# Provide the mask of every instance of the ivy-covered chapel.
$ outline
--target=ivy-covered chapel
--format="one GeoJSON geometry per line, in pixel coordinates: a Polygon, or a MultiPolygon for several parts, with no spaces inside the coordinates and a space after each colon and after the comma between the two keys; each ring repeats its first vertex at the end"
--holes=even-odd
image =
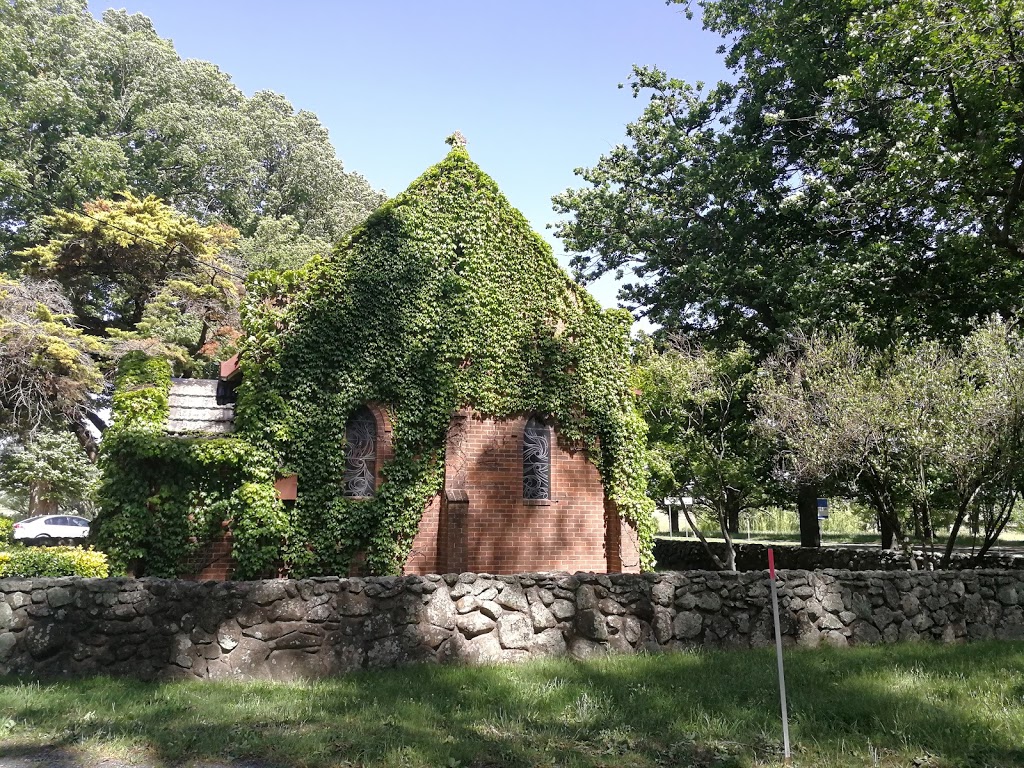
{"type": "Polygon", "coordinates": [[[249,278],[239,356],[222,366],[220,381],[172,380],[159,361],[136,356],[125,360],[115,396],[114,425],[104,450],[105,477],[98,538],[115,560],[137,572],[170,575],[236,576],[454,572],[633,571],[650,564],[651,520],[643,460],[644,428],[629,383],[629,313],[605,310],[559,267],[548,246],[470,158],[458,133],[447,156],[340,242],[331,254],[292,272],[260,272],[249,278]]]}

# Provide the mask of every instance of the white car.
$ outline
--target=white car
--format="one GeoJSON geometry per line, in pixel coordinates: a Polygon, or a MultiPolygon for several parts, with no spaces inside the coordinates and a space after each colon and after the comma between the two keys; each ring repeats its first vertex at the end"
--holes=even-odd
{"type": "Polygon", "coordinates": [[[83,538],[89,535],[89,521],[82,517],[62,515],[43,515],[25,519],[14,524],[13,539],[64,538],[83,538]]]}

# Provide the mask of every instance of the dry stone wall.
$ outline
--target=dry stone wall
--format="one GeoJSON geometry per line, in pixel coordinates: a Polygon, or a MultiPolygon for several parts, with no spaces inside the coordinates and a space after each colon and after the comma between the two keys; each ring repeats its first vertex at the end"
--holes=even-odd
{"type": "MultiPolygon", "coordinates": [[[[696,647],[735,648],[769,645],[773,640],[768,581],[765,572],[730,574],[696,572],[641,574],[537,574],[510,576],[476,574],[201,583],[152,579],[0,579],[0,673],[60,676],[111,674],[150,679],[228,678],[287,679],[328,676],[366,667],[386,667],[409,663],[506,663],[534,657],[570,655],[581,659],[607,653],[652,652],[696,647]]],[[[790,646],[851,645],[928,639],[947,642],[994,638],[1024,639],[1024,573],[1013,571],[920,572],[782,571],[779,576],[784,642],[790,646]]]]}

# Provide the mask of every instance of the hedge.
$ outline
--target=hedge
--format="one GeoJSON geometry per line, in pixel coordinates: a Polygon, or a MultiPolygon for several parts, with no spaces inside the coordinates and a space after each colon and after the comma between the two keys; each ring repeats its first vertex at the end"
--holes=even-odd
{"type": "Polygon", "coordinates": [[[0,550],[0,577],[51,577],[74,576],[106,578],[109,574],[106,555],[101,552],[77,547],[26,547],[16,546],[6,550],[0,550]]]}

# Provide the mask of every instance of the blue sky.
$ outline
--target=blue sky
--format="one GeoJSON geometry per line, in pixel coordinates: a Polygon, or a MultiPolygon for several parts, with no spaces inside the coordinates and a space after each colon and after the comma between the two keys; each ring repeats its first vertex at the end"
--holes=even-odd
{"type": "MultiPolygon", "coordinates": [[[[682,7],[654,0],[522,0],[499,3],[480,0],[415,1],[293,0],[286,3],[264,0],[91,0],[90,9],[98,15],[109,6],[149,15],[161,36],[172,39],[182,57],[210,60],[228,73],[246,94],[267,88],[285,95],[295,107],[315,112],[330,132],[334,146],[348,169],[362,173],[372,185],[394,196],[448,151],[443,139],[457,129],[467,137],[470,154],[554,248],[564,266],[561,243],[544,226],[555,219],[550,196],[578,182],[572,170],[595,164],[600,156],[624,140],[625,125],[639,115],[644,103],[617,85],[627,81],[633,64],[659,66],[677,78],[713,82],[727,75],[715,50],[721,41],[684,16],[682,7]]],[[[590,289],[607,306],[614,306],[614,285],[607,279],[590,289]]]]}

